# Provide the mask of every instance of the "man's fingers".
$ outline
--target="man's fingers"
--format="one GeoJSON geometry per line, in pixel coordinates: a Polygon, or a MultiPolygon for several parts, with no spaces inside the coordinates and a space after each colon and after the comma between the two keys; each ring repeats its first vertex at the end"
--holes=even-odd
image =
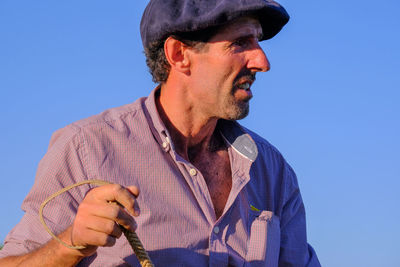
{"type": "Polygon", "coordinates": [[[136,230],[137,226],[137,225],[135,221],[131,215],[127,213],[125,209],[120,205],[119,204],[114,202],[110,202],[109,205],[111,206],[107,209],[111,210],[106,214],[107,218],[111,219],[116,222],[120,225],[132,231],[136,230]]]}
{"type": "Polygon", "coordinates": [[[101,232],[112,236],[116,238],[119,238],[122,234],[122,232],[118,225],[113,221],[108,219],[97,217],[99,218],[92,219],[87,221],[87,228],[94,231],[99,232],[101,232]]]}
{"type": "Polygon", "coordinates": [[[123,187],[122,186],[123,190],[118,190],[114,193],[116,193],[115,198],[116,202],[120,204],[128,210],[132,215],[137,216],[138,216],[140,212],[136,199],[137,198],[139,194],[139,190],[137,187],[133,186],[129,186],[125,188],[123,187]],[[126,208],[129,206],[129,209],[126,208]]]}
{"type": "MultiPolygon", "coordinates": [[[[138,187],[134,186],[128,186],[127,188],[135,197],[136,199],[139,195],[140,191],[138,187]]],[[[140,215],[140,209],[136,200],[134,203],[134,208],[135,214],[133,215],[138,216],[140,215]]]]}
{"type": "Polygon", "coordinates": [[[97,187],[89,191],[85,198],[79,206],[77,215],[75,219],[71,236],[71,240],[75,245],[92,246],[113,246],[122,233],[120,226],[132,231],[136,230],[137,225],[132,215],[139,215],[136,211],[138,208],[135,200],[139,193],[138,187],[125,187],[115,184],[109,184],[103,186],[97,187]]]}
{"type": "Polygon", "coordinates": [[[134,186],[127,186],[126,188],[136,197],[138,197],[140,192],[138,187],[134,186]]]}
{"type": "Polygon", "coordinates": [[[87,229],[85,236],[86,242],[82,245],[86,246],[88,245],[92,246],[96,246],[109,247],[113,246],[116,242],[116,237],[109,235],[105,233],[87,229]]]}
{"type": "MultiPolygon", "coordinates": [[[[107,202],[99,204],[90,202],[88,203],[82,202],[79,209],[81,215],[74,220],[76,220],[83,225],[88,225],[88,223],[97,220],[104,222],[105,219],[112,222],[116,222],[121,225],[128,229],[132,230],[136,230],[136,223],[133,217],[128,213],[124,207],[115,202],[107,202]]],[[[98,225],[101,227],[101,223],[99,221],[98,225]]]]}
{"type": "Polygon", "coordinates": [[[116,202],[121,205],[131,214],[135,216],[139,215],[137,204],[135,206],[135,200],[139,193],[139,189],[137,187],[131,186],[127,188],[117,184],[110,184],[106,185],[92,189],[91,195],[98,201],[103,202],[103,201],[110,202],[116,202]]]}

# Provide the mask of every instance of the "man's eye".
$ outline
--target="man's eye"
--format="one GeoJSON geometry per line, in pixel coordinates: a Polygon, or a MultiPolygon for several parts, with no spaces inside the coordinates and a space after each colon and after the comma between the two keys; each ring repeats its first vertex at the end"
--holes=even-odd
{"type": "Polygon", "coordinates": [[[249,41],[246,39],[239,39],[237,40],[233,43],[233,44],[237,46],[243,47],[247,45],[248,45],[249,41]]]}

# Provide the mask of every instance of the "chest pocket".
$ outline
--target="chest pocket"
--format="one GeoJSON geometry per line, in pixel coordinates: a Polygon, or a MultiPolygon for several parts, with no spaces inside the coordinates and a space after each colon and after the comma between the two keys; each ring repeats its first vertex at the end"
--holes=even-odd
{"type": "Polygon", "coordinates": [[[250,211],[249,225],[250,237],[248,241],[245,266],[252,267],[260,266],[267,267],[277,267],[278,265],[280,242],[280,225],[279,218],[270,211],[254,211],[250,211]]]}

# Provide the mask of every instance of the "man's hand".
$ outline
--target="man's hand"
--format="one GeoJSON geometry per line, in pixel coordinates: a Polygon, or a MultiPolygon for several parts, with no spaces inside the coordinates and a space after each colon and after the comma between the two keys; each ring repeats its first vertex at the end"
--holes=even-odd
{"type": "Polygon", "coordinates": [[[122,233],[118,224],[133,232],[137,227],[133,216],[139,216],[139,209],[135,200],[139,194],[139,190],[136,186],[123,187],[117,184],[110,184],[94,188],[89,191],[80,205],[71,230],[71,243],[75,246],[83,246],[87,248],[80,251],[86,256],[93,254],[96,250],[98,246],[113,246],[122,233]]]}
{"type": "Polygon", "coordinates": [[[74,266],[85,257],[94,253],[99,246],[113,246],[122,233],[118,224],[130,230],[136,230],[136,224],[133,216],[139,216],[139,209],[135,200],[139,193],[139,189],[134,186],[125,187],[115,184],[108,184],[93,189],[89,191],[80,205],[76,216],[73,225],[69,227],[62,233],[58,237],[64,241],[75,246],[84,246],[87,248],[80,250],[70,249],[53,239],[40,248],[32,252],[18,256],[11,256],[0,259],[0,266],[74,266]]]}

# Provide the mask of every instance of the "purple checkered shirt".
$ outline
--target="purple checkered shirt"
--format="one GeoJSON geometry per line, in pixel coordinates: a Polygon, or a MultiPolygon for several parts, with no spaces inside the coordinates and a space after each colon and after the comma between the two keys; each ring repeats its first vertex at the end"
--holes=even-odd
{"type": "MultiPolygon", "coordinates": [[[[35,249],[49,241],[50,237],[39,222],[38,209],[45,198],[64,187],[83,180],[99,179],[126,186],[133,185],[138,186],[141,192],[137,200],[141,213],[136,219],[138,226],[137,231],[155,266],[288,266],[320,266],[314,250],[307,244],[306,235],[305,212],[296,177],[293,171],[277,150],[261,137],[241,126],[236,122],[219,120],[219,128],[228,146],[232,175],[232,188],[222,216],[217,220],[210,195],[202,174],[189,162],[176,153],[170,135],[159,117],[155,103],[155,98],[159,92],[157,87],[148,98],[142,98],[131,104],[108,110],[98,115],[74,123],[54,133],[47,152],[39,165],[34,185],[21,206],[25,213],[22,219],[6,237],[4,248],[0,252],[0,257],[25,253],[35,249]]],[[[79,204],[91,186],[84,185],[61,195],[49,203],[44,212],[46,222],[55,234],[60,233],[72,224],[79,204]]],[[[121,237],[113,247],[99,247],[95,254],[82,260],[78,266],[140,266],[125,238],[121,237]]]]}

